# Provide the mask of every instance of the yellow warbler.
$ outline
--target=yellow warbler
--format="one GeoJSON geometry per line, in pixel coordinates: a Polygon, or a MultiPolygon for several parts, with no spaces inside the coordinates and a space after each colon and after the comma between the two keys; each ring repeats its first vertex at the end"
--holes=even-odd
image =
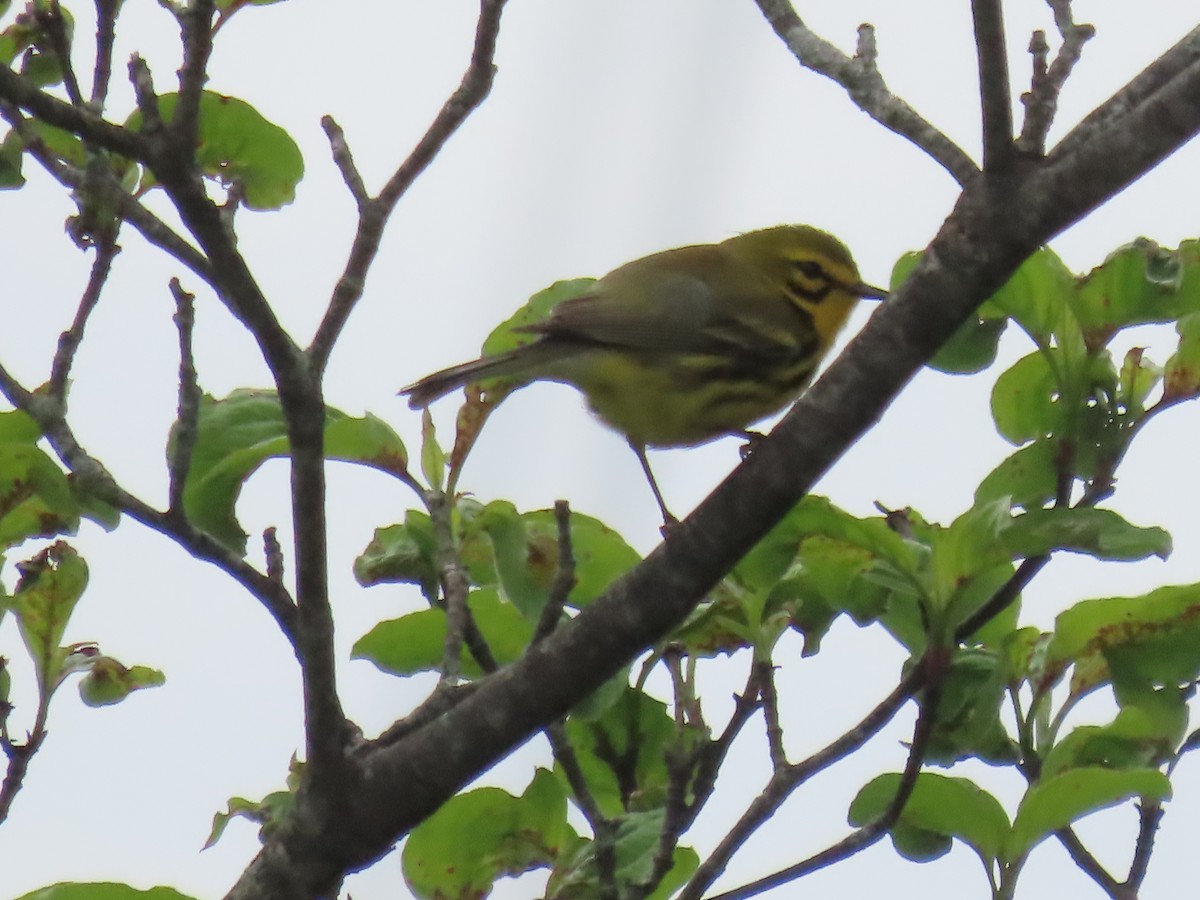
{"type": "Polygon", "coordinates": [[[833,236],[809,226],[785,225],[742,234],[717,244],[689,246],[660,252],[622,265],[594,283],[582,295],[560,302],[545,320],[519,329],[538,337],[524,346],[436,372],[403,389],[412,408],[423,408],[455,388],[499,377],[522,385],[538,380],[564,382],[581,390],[597,417],[624,435],[639,458],[666,522],[673,521],[650,469],[645,448],[695,446],[728,434],[744,434],[750,425],[782,409],[803,391],[859,297],[885,297],[887,292],[864,283],[847,248],[833,236]]]}

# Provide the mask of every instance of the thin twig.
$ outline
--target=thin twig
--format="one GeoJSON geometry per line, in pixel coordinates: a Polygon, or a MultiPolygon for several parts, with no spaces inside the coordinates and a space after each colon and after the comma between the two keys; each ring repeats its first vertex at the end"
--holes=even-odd
{"type": "Polygon", "coordinates": [[[361,174],[357,167],[341,126],[329,115],[324,115],[320,122],[329,142],[331,154],[336,165],[360,212],[372,201],[361,174]]]}
{"type": "Polygon", "coordinates": [[[1049,51],[1044,32],[1035,31],[1028,48],[1032,58],[1032,72],[1030,90],[1020,96],[1025,108],[1025,117],[1016,147],[1024,153],[1040,156],[1045,152],[1047,136],[1057,110],[1058,98],[1068,78],[1081,57],[1084,44],[1094,36],[1095,30],[1091,25],[1076,24],[1073,18],[1070,0],[1047,0],[1063,43],[1053,62],[1048,64],[1049,51]]]}
{"type": "Polygon", "coordinates": [[[758,682],[761,686],[760,690],[761,702],[764,712],[765,725],[770,757],[774,771],[778,772],[788,766],[783,737],[783,731],[779,715],[778,698],[774,676],[774,668],[769,659],[753,663],[759,670],[758,682]]]}
{"type": "Polygon", "coordinates": [[[31,80],[20,75],[7,66],[0,66],[0,98],[27,112],[38,120],[78,135],[91,144],[111,151],[127,158],[145,162],[149,156],[149,143],[145,136],[108,122],[85,106],[75,106],[36,87],[31,80]]]}
{"type": "Polygon", "coordinates": [[[439,685],[455,686],[461,678],[461,655],[464,634],[469,613],[467,598],[469,590],[469,581],[455,547],[452,525],[452,498],[444,493],[437,493],[430,498],[429,509],[435,540],[435,557],[440,575],[446,625],[439,685]]]}
{"type": "Polygon", "coordinates": [[[35,19],[49,39],[51,47],[58,60],[65,90],[69,99],[77,106],[82,106],[84,101],[78,80],[72,63],[70,41],[59,0],[52,0],[48,5],[35,4],[31,5],[35,19]]]}
{"type": "Polygon", "coordinates": [[[277,536],[277,530],[273,525],[263,530],[263,542],[266,572],[267,576],[272,582],[282,584],[285,568],[284,553],[277,536]]]}
{"type": "Polygon", "coordinates": [[[148,136],[156,136],[162,132],[164,125],[160,110],[151,72],[147,63],[138,53],[131,56],[128,66],[129,77],[135,93],[136,104],[142,117],[141,133],[148,136]]]}
{"type": "Polygon", "coordinates": [[[554,507],[557,530],[558,562],[555,577],[546,603],[542,610],[532,643],[538,644],[557,627],[567,600],[576,582],[576,573],[570,526],[570,508],[567,500],[556,500],[554,507]]]}
{"type": "Polygon", "coordinates": [[[984,171],[998,171],[1009,168],[1014,157],[1011,89],[1008,67],[1003,15],[1000,0],[971,0],[976,45],[981,97],[984,171]]]}
{"type": "Polygon", "coordinates": [[[831,79],[844,87],[852,101],[883,126],[907,139],[923,150],[946,169],[959,185],[966,187],[979,174],[978,168],[968,155],[943,133],[915,112],[912,107],[889,91],[876,65],[873,29],[868,25],[860,26],[857,54],[852,58],[810,30],[799,17],[788,0],[754,0],[777,34],[802,65],[831,79]]]}
{"type": "Polygon", "coordinates": [[[678,900],[698,900],[724,869],[731,857],[760,826],[777,811],[784,801],[807,780],[857,750],[882,729],[923,685],[927,674],[925,666],[915,666],[888,696],[855,726],[809,758],[776,773],[710,855],[697,869],[680,895],[678,900]]]}
{"type": "Polygon", "coordinates": [[[728,892],[717,895],[709,900],[743,900],[787,883],[852,856],[875,843],[887,833],[898,820],[914,789],[924,761],[937,719],[937,712],[950,657],[948,652],[931,649],[918,665],[925,671],[925,685],[922,691],[920,708],[904,769],[894,795],[881,815],[833,845],[801,862],[728,892]]]}
{"type": "Polygon", "coordinates": [[[368,271],[377,253],[385,225],[396,205],[414,181],[438,154],[449,139],[489,94],[495,75],[494,57],[501,16],[506,0],[482,0],[471,58],[460,84],[443,105],[432,124],[408,157],[390,178],[376,199],[364,204],[365,188],[360,191],[347,181],[360,209],[359,223],[345,268],[335,287],[325,315],[308,350],[314,371],[323,371],[337,338],[362,294],[368,271]]]}
{"type": "Polygon", "coordinates": [[[122,0],[96,0],[97,17],[96,52],[92,83],[91,106],[98,111],[104,108],[111,80],[113,51],[115,40],[115,24],[122,0]]]}
{"type": "Polygon", "coordinates": [[[1144,798],[1139,807],[1139,827],[1134,854],[1124,886],[1134,897],[1139,892],[1147,873],[1155,842],[1155,838],[1164,813],[1161,802],[1144,798]]]}
{"type": "Polygon", "coordinates": [[[1072,828],[1068,827],[1053,832],[1078,868],[1090,877],[1113,900],[1136,900],[1136,892],[1127,891],[1125,886],[1115,879],[1082,843],[1072,828]]]}
{"type": "Polygon", "coordinates": [[[177,329],[180,355],[177,417],[173,428],[168,463],[168,515],[185,517],[184,499],[186,482],[198,433],[198,424],[201,395],[193,354],[193,333],[195,320],[194,295],[184,290],[177,278],[172,278],[168,286],[177,306],[173,319],[177,329]]]}
{"type": "Polygon", "coordinates": [[[746,684],[740,695],[735,695],[735,706],[734,711],[719,737],[698,749],[692,788],[691,817],[693,822],[714,790],[717,776],[734,741],[761,705],[762,674],[758,667],[752,665],[746,684]]]}
{"type": "Polygon", "coordinates": [[[215,0],[192,0],[178,16],[181,29],[183,53],[183,63],[179,71],[179,95],[171,126],[177,148],[190,156],[196,144],[201,97],[204,85],[207,79],[207,65],[212,49],[212,35],[215,0]]]}
{"type": "Polygon", "coordinates": [[[71,327],[60,335],[56,352],[52,362],[49,383],[49,393],[61,404],[65,405],[70,372],[89,317],[97,305],[111,269],[112,263],[120,248],[113,239],[107,237],[96,243],[96,254],[85,289],[82,295],[71,327]]]}
{"type": "Polygon", "coordinates": [[[604,814],[594,796],[583,772],[574,749],[568,738],[564,723],[560,721],[547,726],[545,733],[550,744],[555,760],[560,766],[571,788],[574,800],[594,834],[598,835],[612,827],[612,822],[604,814]]]}
{"type": "Polygon", "coordinates": [[[120,487],[101,463],[83,449],[65,419],[61,404],[48,395],[36,395],[26,389],[0,363],[0,392],[14,407],[23,411],[36,421],[54,451],[76,478],[82,488],[150,528],[170,538],[195,557],[212,563],[232,577],[263,605],[276,621],[284,635],[295,647],[296,639],[296,608],[283,586],[275,584],[234,553],[210,536],[178,518],[157,510],[120,487]]]}
{"type": "Polygon", "coordinates": [[[25,741],[19,744],[11,741],[6,731],[3,737],[4,752],[8,761],[4,779],[0,786],[0,825],[6,820],[17,795],[22,788],[31,761],[42,745],[46,736],[46,719],[48,710],[44,698],[39,703],[37,715],[34,724],[25,741]]]}

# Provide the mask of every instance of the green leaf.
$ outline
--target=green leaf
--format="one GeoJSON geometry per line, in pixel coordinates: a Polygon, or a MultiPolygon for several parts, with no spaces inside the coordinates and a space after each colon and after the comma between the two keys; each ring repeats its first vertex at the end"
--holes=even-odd
{"type": "MultiPolygon", "coordinates": [[[[668,751],[675,751],[683,744],[706,737],[697,730],[680,735],[675,722],[663,703],[632,688],[626,688],[622,697],[598,717],[569,717],[566,724],[567,737],[575,751],[578,764],[601,811],[607,816],[614,817],[633,810],[654,809],[664,804],[670,780],[667,765],[668,751]]],[[[569,783],[557,764],[554,770],[565,786],[569,783]]]]}
{"type": "MultiPolygon", "coordinates": [[[[235,506],[243,484],[266,460],[290,456],[290,444],[277,393],[268,390],[240,389],[219,400],[205,394],[200,403],[195,443],[184,489],[184,507],[190,521],[234,552],[245,555],[247,535],[236,519],[235,506]]],[[[325,434],[328,458],[362,464],[394,474],[404,471],[406,456],[402,443],[386,425],[372,416],[354,420],[337,409],[326,407],[325,434]]],[[[174,452],[176,434],[173,428],[167,450],[169,460],[174,452]]]]}
{"type": "Polygon", "coordinates": [[[331,420],[327,425],[324,437],[326,458],[361,464],[395,475],[407,474],[408,455],[401,439],[389,425],[370,413],[361,418],[344,417],[331,420]]]}
{"type": "Polygon", "coordinates": [[[1164,370],[1164,401],[1170,402],[1190,399],[1200,394],[1200,312],[1180,318],[1176,324],[1176,329],[1179,339],[1176,351],[1168,361],[1164,370]]]}
{"type": "Polygon", "coordinates": [[[977,506],[1007,496],[1014,507],[1039,507],[1056,496],[1058,479],[1057,440],[1036,440],[1017,450],[1003,461],[985,477],[976,490],[974,500],[977,506]]]}
{"type": "Polygon", "coordinates": [[[1179,252],[1168,250],[1145,238],[1139,238],[1111,253],[1103,263],[1080,281],[1073,306],[1081,326],[1089,336],[1089,346],[1105,342],[1114,331],[1133,325],[1171,321],[1185,314],[1200,311],[1200,293],[1194,280],[1184,292],[1185,256],[1179,252]]]}
{"type": "Polygon", "coordinates": [[[426,482],[433,491],[439,492],[443,491],[445,480],[446,456],[437,438],[436,429],[430,412],[427,408],[422,411],[422,420],[421,469],[426,482]]]}
{"type": "Polygon", "coordinates": [[[79,525],[80,509],[66,476],[45,453],[34,445],[13,442],[0,444],[0,547],[13,547],[32,537],[50,537],[60,534],[74,534],[79,525]]]}
{"type": "MultiPolygon", "coordinates": [[[[492,568],[506,598],[528,617],[535,621],[540,615],[559,570],[559,545],[557,521],[553,509],[521,513],[508,501],[494,501],[463,515],[470,523],[464,527],[464,547],[470,545],[474,535],[484,535],[490,548],[492,568]]],[[[618,534],[593,517],[572,512],[570,518],[571,549],[575,560],[575,584],[567,599],[572,607],[582,607],[598,597],[613,580],[637,564],[639,557],[618,534]]],[[[471,566],[472,576],[487,577],[478,566],[471,566]]]]}
{"type": "MultiPolygon", "coordinates": [[[[665,823],[665,812],[659,809],[624,815],[619,819],[613,841],[615,861],[614,872],[620,895],[644,896],[639,887],[648,882],[653,874],[655,860],[661,846],[661,836],[665,823]],[[626,888],[640,886],[631,891],[626,888]]],[[[548,883],[546,896],[559,900],[591,900],[603,894],[596,858],[596,841],[587,840],[560,859],[548,883]]],[[[675,846],[673,854],[672,865],[654,890],[647,896],[649,900],[669,900],[696,870],[699,864],[699,857],[691,848],[675,846]]]]}
{"type": "MultiPolygon", "coordinates": [[[[963,841],[977,853],[986,866],[990,866],[1000,855],[1010,828],[1008,817],[998,800],[968,779],[950,777],[923,771],[917,778],[911,795],[901,813],[899,823],[945,838],[953,838],[963,841]]],[[[876,819],[886,811],[896,795],[902,776],[897,773],[880,775],[860,790],[851,805],[848,818],[851,825],[861,827],[876,819]]]]}
{"type": "MultiPolygon", "coordinates": [[[[424,671],[441,671],[446,635],[446,621],[444,612],[440,607],[411,613],[396,619],[380,622],[354,644],[350,658],[368,660],[384,672],[406,677],[424,671]]],[[[499,665],[508,664],[522,655],[532,639],[534,625],[513,606],[500,598],[494,588],[481,588],[470,593],[468,601],[475,623],[499,665]]],[[[478,677],[483,673],[464,646],[461,661],[462,673],[468,677],[478,677]]]]}
{"type": "Polygon", "coordinates": [[[1170,781],[1164,774],[1154,769],[1114,770],[1096,767],[1069,770],[1032,786],[1020,804],[1004,854],[1005,860],[1010,863],[1020,860],[1041,840],[1058,830],[1089,814],[1136,797],[1163,800],[1171,795],[1170,781]]]}
{"type": "Polygon", "coordinates": [[[168,887],[155,887],[145,890],[140,890],[125,884],[115,883],[59,883],[23,895],[15,900],[195,900],[190,896],[168,887]]]}
{"type": "Polygon", "coordinates": [[[1090,508],[1058,508],[1054,509],[1032,509],[1015,518],[1003,537],[1004,545],[1013,555],[1026,558],[1060,550],[1082,553],[1101,559],[1117,561],[1132,561],[1154,556],[1166,559],[1172,548],[1171,536],[1162,528],[1133,526],[1113,510],[1090,508]]]}
{"type": "Polygon", "coordinates": [[[289,764],[287,779],[287,789],[273,792],[256,802],[237,796],[229,799],[226,811],[215,813],[209,836],[202,849],[208,849],[217,843],[230,821],[236,818],[244,818],[260,826],[260,835],[267,835],[295,807],[296,795],[303,774],[304,764],[293,755],[289,764]]]}
{"type": "Polygon", "coordinates": [[[932,594],[938,609],[946,609],[958,590],[970,579],[982,572],[992,571],[997,565],[1010,562],[1011,557],[1002,543],[1002,537],[1013,523],[1008,498],[1001,498],[981,506],[973,507],[945,528],[931,530],[931,546],[932,594]]]}
{"type": "Polygon", "coordinates": [[[1200,584],[1162,587],[1142,596],[1105,598],[1081,602],[1057,616],[1053,639],[1048,650],[1050,660],[1073,662],[1078,666],[1098,658],[1110,661],[1117,656],[1125,678],[1137,678],[1148,683],[1163,685],[1185,685],[1200,675],[1200,584]]]}
{"type": "Polygon", "coordinates": [[[1061,430],[1060,385],[1047,360],[1046,352],[1036,351],[1020,360],[999,376],[993,388],[991,402],[992,414],[998,431],[1005,439],[1018,446],[1033,440],[1057,433],[1061,430]]]}
{"type": "Polygon", "coordinates": [[[1017,744],[1009,736],[1000,718],[1001,708],[1006,698],[1007,677],[1007,659],[991,649],[975,648],[957,652],[945,676],[936,724],[930,740],[927,761],[945,766],[972,756],[993,764],[1008,764],[1019,758],[1017,744]]]}
{"type": "MultiPolygon", "coordinates": [[[[1104,726],[1080,726],[1054,745],[1046,755],[1041,770],[1041,778],[1047,779],[1073,768],[1098,767],[1110,769],[1144,768],[1157,766],[1168,759],[1182,735],[1179,721],[1166,721],[1152,710],[1136,706],[1129,706],[1121,709],[1112,723],[1104,726]]],[[[1182,723],[1186,727],[1186,710],[1182,723]]]]}
{"type": "MultiPolygon", "coordinates": [[[[277,395],[273,391],[243,389],[234,392],[221,401],[207,395],[201,399],[197,424],[197,434],[183,495],[185,511],[192,523],[240,555],[245,555],[247,535],[236,521],[235,505],[243,483],[268,459],[288,455],[290,447],[277,395]]],[[[175,434],[173,429],[168,446],[168,459],[174,452],[175,434]]]]}
{"type": "MultiPolygon", "coordinates": [[[[196,156],[196,162],[204,174],[226,183],[237,183],[244,192],[245,203],[250,209],[267,210],[280,208],[294,200],[296,186],[304,174],[303,158],[296,143],[283,129],[267,120],[249,104],[236,98],[205,90],[200,99],[196,156]]],[[[172,121],[179,95],[172,93],[159,96],[159,111],[165,122],[172,121]]],[[[135,132],[142,128],[142,113],[136,110],[125,123],[135,132]]]]}
{"type": "MultiPolygon", "coordinates": [[[[571,548],[575,561],[575,584],[569,595],[568,604],[576,608],[582,608],[598,598],[615,579],[629,571],[641,561],[640,555],[624,541],[621,535],[596,518],[573,511],[570,515],[571,548]]],[[[529,535],[545,534],[554,538],[552,559],[548,561],[537,561],[546,567],[546,571],[557,575],[558,561],[557,522],[554,510],[545,509],[524,513],[522,517],[529,535]]],[[[530,565],[534,564],[531,545],[530,565]]],[[[549,540],[543,546],[549,546],[549,540]]]]}
{"type": "Polygon", "coordinates": [[[1046,246],[1034,253],[989,301],[1015,320],[1039,346],[1047,346],[1074,291],[1074,276],[1057,255],[1046,246]]]}
{"type": "Polygon", "coordinates": [[[370,543],[354,561],[353,572],[358,583],[365,587],[385,583],[412,583],[420,586],[423,594],[431,603],[437,600],[439,588],[439,576],[436,561],[436,541],[428,514],[411,510],[405,513],[405,523],[377,529],[370,543]]]}
{"type": "Polygon", "coordinates": [[[551,866],[559,854],[560,844],[575,837],[566,820],[566,796],[550,772],[539,768],[526,791],[519,798],[495,786],[478,788],[453,797],[411,832],[402,852],[403,875],[409,887],[418,898],[470,898],[486,896],[497,879],[551,866]]]}
{"type": "Polygon", "coordinates": [[[82,680],[79,687],[81,697],[85,704],[91,707],[112,705],[120,702],[134,691],[163,685],[166,679],[162,671],[143,666],[126,667],[112,657],[100,656],[94,660],[87,674],[82,680]]]}
{"type": "Polygon", "coordinates": [[[22,577],[8,602],[17,617],[20,633],[31,658],[35,664],[38,683],[43,696],[53,691],[70,651],[60,647],[69,619],[87,584],[88,572],[86,564],[73,548],[60,541],[47,548],[32,559],[18,566],[22,577]]]}
{"type": "Polygon", "coordinates": [[[1007,318],[981,318],[977,315],[963,323],[927,364],[930,368],[950,374],[971,374],[984,370],[995,362],[1000,339],[1007,326],[1007,318]]]}

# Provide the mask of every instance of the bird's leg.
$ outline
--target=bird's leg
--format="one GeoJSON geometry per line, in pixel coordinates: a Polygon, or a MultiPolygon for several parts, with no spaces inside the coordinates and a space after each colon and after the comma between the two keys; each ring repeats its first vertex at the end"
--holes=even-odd
{"type": "Polygon", "coordinates": [[[747,441],[739,449],[740,459],[745,460],[753,452],[756,445],[760,442],[765,439],[765,435],[759,432],[745,430],[732,433],[736,436],[744,437],[747,441]]]}
{"type": "Polygon", "coordinates": [[[678,520],[673,516],[667,508],[663,497],[650,467],[646,453],[645,445],[630,441],[629,445],[637,456],[663,517],[664,525],[662,529],[664,536],[671,526],[678,524],[678,520]]]}

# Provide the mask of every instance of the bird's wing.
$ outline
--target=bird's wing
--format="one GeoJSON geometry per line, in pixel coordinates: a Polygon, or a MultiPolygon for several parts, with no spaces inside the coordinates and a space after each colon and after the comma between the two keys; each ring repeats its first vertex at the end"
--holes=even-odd
{"type": "Polygon", "coordinates": [[[764,319],[758,311],[777,308],[779,299],[769,295],[769,284],[713,246],[699,246],[670,251],[668,258],[658,254],[623,266],[602,278],[585,294],[560,303],[547,320],[521,329],[534,333],[635,351],[768,356],[795,353],[794,329],[781,328],[772,315],[764,319]],[[714,297],[712,284],[739,284],[739,295],[734,303],[714,297]]]}

